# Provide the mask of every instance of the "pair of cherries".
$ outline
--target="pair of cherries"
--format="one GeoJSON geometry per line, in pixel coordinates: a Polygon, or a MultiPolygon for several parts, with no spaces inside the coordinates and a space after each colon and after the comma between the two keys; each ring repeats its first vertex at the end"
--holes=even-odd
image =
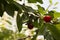
{"type": "MultiPolygon", "coordinates": [[[[43,17],[43,19],[46,23],[51,21],[51,16],[47,15],[43,17]]],[[[28,23],[28,27],[29,29],[33,29],[34,26],[32,25],[34,24],[28,23]]]]}

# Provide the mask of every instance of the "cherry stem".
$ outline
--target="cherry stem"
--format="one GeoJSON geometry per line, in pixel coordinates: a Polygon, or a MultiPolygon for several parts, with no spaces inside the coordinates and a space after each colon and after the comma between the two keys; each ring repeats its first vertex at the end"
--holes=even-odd
{"type": "Polygon", "coordinates": [[[48,10],[51,6],[51,4],[50,4],[45,11],[45,15],[48,11],[48,10]]]}

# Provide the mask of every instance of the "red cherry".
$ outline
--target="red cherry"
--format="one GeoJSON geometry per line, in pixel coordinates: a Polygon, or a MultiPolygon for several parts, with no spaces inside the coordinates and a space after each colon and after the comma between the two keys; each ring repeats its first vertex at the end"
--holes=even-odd
{"type": "Polygon", "coordinates": [[[45,22],[50,22],[51,20],[51,16],[47,15],[43,18],[45,22]]]}
{"type": "Polygon", "coordinates": [[[28,22],[28,27],[29,29],[33,29],[33,25],[29,23],[28,22]]]}

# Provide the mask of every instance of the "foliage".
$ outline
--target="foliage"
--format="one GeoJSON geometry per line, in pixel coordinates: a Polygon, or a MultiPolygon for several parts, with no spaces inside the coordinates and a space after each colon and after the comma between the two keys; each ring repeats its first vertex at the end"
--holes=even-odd
{"type": "MultiPolygon", "coordinates": [[[[22,26],[25,22],[27,26],[28,23],[32,23],[34,27],[39,28],[35,31],[36,32],[36,35],[33,35],[33,38],[31,40],[36,40],[36,38],[38,35],[44,35],[45,38],[46,40],[60,40],[60,22],[59,19],[56,18],[60,17],[60,13],[53,10],[50,11],[48,9],[50,6],[46,10],[42,7],[40,5],[36,5],[38,7],[38,10],[35,10],[29,6],[25,5],[25,3],[22,5],[13,0],[0,0],[0,15],[2,17],[4,13],[6,11],[9,16],[14,17],[14,14],[15,14],[14,11],[17,11],[18,12],[16,17],[16,24],[17,24],[17,28],[18,28],[18,34],[16,34],[10,30],[7,30],[7,29],[1,28],[3,30],[3,32],[0,32],[0,40],[6,40],[7,38],[8,40],[17,40],[18,38],[20,38],[21,35],[23,35],[24,37],[26,37],[25,35],[21,34],[20,33],[23,27],[22,26]],[[43,18],[45,15],[50,15],[52,17],[52,20],[50,22],[46,22],[43,20],[43,18]],[[8,39],[10,35],[11,36],[11,39],[8,39]],[[13,34],[14,36],[11,35],[13,34]],[[4,39],[6,37],[6,39],[4,39]],[[13,37],[15,37],[14,39],[13,37]],[[18,35],[18,36],[15,36],[18,35]],[[56,21],[56,20],[58,20],[56,21]],[[20,36],[19,36],[20,35],[20,36]]],[[[42,4],[43,3],[42,0],[28,0],[29,3],[35,3],[38,2],[42,4]]],[[[50,0],[50,2],[52,6],[52,1],[50,0]]],[[[27,38],[30,38],[30,37],[27,37],[27,38]]],[[[22,38],[25,39],[25,38],[22,38]]],[[[57,3],[56,3],[57,4],[57,3]]]]}

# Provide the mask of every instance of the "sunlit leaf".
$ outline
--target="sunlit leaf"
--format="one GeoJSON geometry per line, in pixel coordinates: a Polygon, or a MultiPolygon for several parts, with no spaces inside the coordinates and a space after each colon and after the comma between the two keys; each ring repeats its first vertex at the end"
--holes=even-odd
{"type": "Polygon", "coordinates": [[[54,18],[56,18],[60,17],[60,12],[54,12],[54,18]]]}
{"type": "Polygon", "coordinates": [[[49,0],[50,4],[52,4],[52,0],[49,0]]]}
{"type": "Polygon", "coordinates": [[[56,5],[60,2],[57,2],[53,5],[56,5]]]}
{"type": "Polygon", "coordinates": [[[38,9],[39,13],[44,14],[45,14],[45,9],[42,7],[38,5],[38,9]]]}
{"type": "Polygon", "coordinates": [[[60,24],[55,24],[57,29],[60,31],[60,24]]]}

